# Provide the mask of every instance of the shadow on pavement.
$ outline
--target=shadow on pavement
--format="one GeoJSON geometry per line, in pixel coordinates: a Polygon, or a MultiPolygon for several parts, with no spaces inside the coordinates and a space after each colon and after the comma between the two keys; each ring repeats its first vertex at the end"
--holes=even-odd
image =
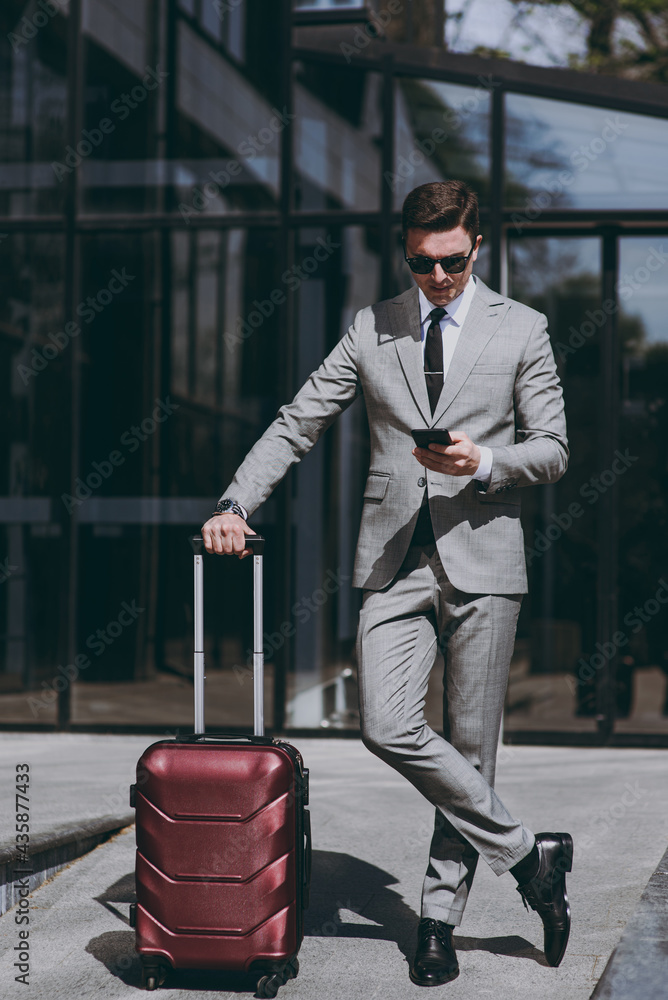
{"type": "MultiPolygon", "coordinates": [[[[130,987],[141,989],[141,965],[139,957],[135,951],[135,935],[133,930],[107,932],[91,940],[85,950],[105,966],[111,975],[117,978],[130,987]]],[[[255,992],[259,973],[251,974],[218,971],[170,970],[164,983],[164,988],[175,989],[209,991],[221,993],[244,993],[252,996],[255,992]]]]}
{"type": "MultiPolygon", "coordinates": [[[[310,907],[304,913],[304,937],[342,937],[393,941],[409,962],[414,953],[418,916],[390,886],[398,884],[399,879],[378,867],[348,854],[330,851],[313,851],[310,907]],[[361,920],[345,920],[340,911],[357,914],[361,920]]],[[[141,964],[135,949],[134,930],[109,931],[91,940],[85,949],[105,966],[111,974],[129,986],[141,988],[141,964]]],[[[258,974],[181,970],[170,971],[166,985],[173,989],[180,988],[243,993],[254,992],[258,974]]],[[[544,955],[525,939],[517,935],[483,938],[455,935],[457,951],[484,951],[494,954],[528,958],[546,966],[544,955]]],[[[128,904],[135,901],[134,873],[130,872],[107,888],[96,900],[127,926],[129,918],[113,904],[128,904]]]]}
{"type": "Polygon", "coordinates": [[[543,953],[527,940],[518,935],[512,935],[487,938],[479,938],[463,936],[455,933],[454,942],[458,952],[467,951],[485,951],[492,954],[525,958],[533,960],[547,968],[548,964],[543,953]]]}
{"type": "MultiPolygon", "coordinates": [[[[399,881],[395,876],[369,863],[347,854],[314,850],[311,886],[311,904],[305,915],[305,936],[339,936],[394,941],[405,957],[411,962],[415,949],[418,916],[399,894],[387,887],[399,881]],[[351,911],[374,923],[344,922],[339,914],[341,910],[351,911]]],[[[483,951],[493,954],[527,958],[547,967],[544,955],[531,943],[519,935],[513,935],[485,938],[462,936],[455,933],[455,943],[458,951],[483,951]]]]}
{"type": "Polygon", "coordinates": [[[106,967],[109,973],[129,986],[141,988],[141,966],[139,958],[134,949],[135,936],[133,930],[126,931],[110,931],[91,939],[86,947],[86,951],[106,967]]]}
{"type": "Polygon", "coordinates": [[[399,894],[387,886],[400,882],[396,877],[376,866],[348,854],[329,851],[313,851],[310,906],[305,915],[305,936],[348,937],[394,941],[407,958],[411,949],[419,917],[399,894]],[[340,910],[346,910],[360,915],[365,922],[344,922],[340,914],[340,910]]]}

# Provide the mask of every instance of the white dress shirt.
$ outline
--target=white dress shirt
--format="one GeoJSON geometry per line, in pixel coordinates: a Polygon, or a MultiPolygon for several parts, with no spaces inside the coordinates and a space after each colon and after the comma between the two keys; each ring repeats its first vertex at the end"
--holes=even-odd
{"type": "MultiPolygon", "coordinates": [[[[472,274],[463,291],[445,306],[445,314],[439,322],[443,340],[443,377],[445,381],[461,330],[475,293],[475,280],[472,274]]],[[[478,446],[481,454],[480,463],[473,478],[487,485],[491,479],[493,457],[491,449],[483,446],[478,446]]],[[[422,290],[418,288],[421,322],[421,335],[423,355],[425,350],[426,334],[431,322],[430,313],[436,306],[428,300],[422,290]]]]}

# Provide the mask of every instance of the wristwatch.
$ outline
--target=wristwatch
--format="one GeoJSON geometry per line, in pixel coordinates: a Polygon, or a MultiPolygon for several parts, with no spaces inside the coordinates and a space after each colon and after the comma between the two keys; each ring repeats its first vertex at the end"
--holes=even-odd
{"type": "Polygon", "coordinates": [[[218,502],[212,516],[225,513],[230,513],[235,514],[247,521],[247,512],[241,505],[234,500],[229,498],[224,498],[218,502]]]}

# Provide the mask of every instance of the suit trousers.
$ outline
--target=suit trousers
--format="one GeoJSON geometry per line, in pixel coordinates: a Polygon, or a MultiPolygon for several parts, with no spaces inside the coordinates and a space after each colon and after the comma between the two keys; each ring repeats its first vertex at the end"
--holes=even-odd
{"type": "Polygon", "coordinates": [[[357,641],[361,727],[364,745],[406,777],[435,807],[435,822],[422,894],[422,915],[454,925],[460,924],[479,855],[500,875],[525,857],[534,846],[534,835],[511,816],[493,789],[498,738],[516,627],[522,595],[467,594],[453,588],[444,571],[434,543],[411,546],[395,579],[381,591],[364,591],[357,641]],[[437,656],[439,642],[445,658],[443,722],[444,737],[429,727],[423,713],[429,676],[437,656]]]}

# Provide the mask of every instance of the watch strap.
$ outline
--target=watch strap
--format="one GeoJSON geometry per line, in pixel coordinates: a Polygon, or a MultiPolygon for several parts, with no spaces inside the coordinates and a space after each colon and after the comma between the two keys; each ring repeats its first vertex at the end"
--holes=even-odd
{"type": "Polygon", "coordinates": [[[235,514],[247,520],[248,514],[244,507],[234,500],[230,498],[222,498],[217,504],[212,516],[225,513],[230,513],[235,514]]]}

